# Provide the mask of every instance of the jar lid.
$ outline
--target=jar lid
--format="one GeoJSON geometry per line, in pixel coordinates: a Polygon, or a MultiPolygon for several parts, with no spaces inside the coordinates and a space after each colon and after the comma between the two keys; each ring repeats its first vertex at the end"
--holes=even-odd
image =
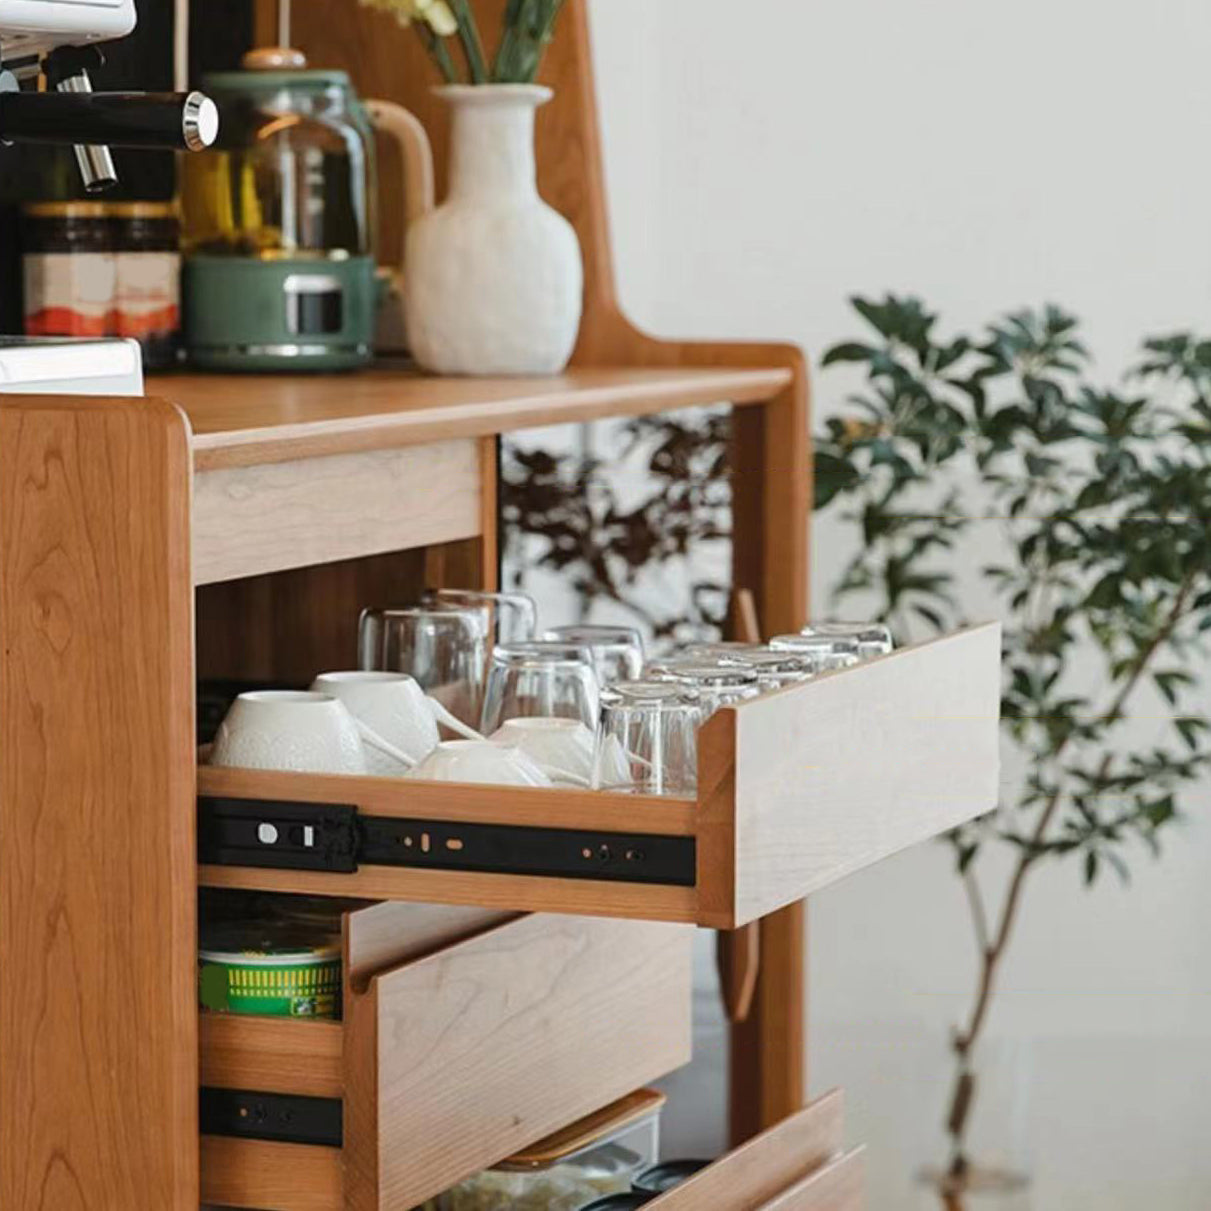
{"type": "Polygon", "coordinates": [[[633,1211],[644,1206],[651,1201],[652,1196],[641,1192],[631,1192],[611,1195],[595,1201],[583,1208],[583,1211],[633,1211]]]}
{"type": "Polygon", "coordinates": [[[607,1144],[623,1132],[659,1114],[667,1099],[665,1094],[653,1089],[641,1089],[576,1122],[495,1166],[497,1170],[528,1171],[546,1169],[568,1161],[585,1152],[607,1144]]]}
{"type": "Polygon", "coordinates": [[[350,77],[346,71],[333,69],[318,70],[314,69],[258,68],[253,70],[216,72],[206,75],[202,82],[203,91],[220,93],[275,92],[282,89],[321,90],[331,88],[350,88],[350,77]]]}
{"type": "Polygon", "coordinates": [[[104,219],[108,213],[106,205],[101,202],[69,201],[67,202],[44,202],[28,204],[23,208],[25,216],[36,218],[78,219],[104,219]]]}
{"type": "Polygon", "coordinates": [[[637,1192],[653,1197],[673,1188],[693,1176],[713,1162],[702,1159],[677,1159],[660,1163],[644,1171],[633,1183],[633,1189],[637,1192]]]}
{"type": "Polygon", "coordinates": [[[204,930],[198,955],[203,961],[233,965],[284,966],[295,964],[339,961],[341,950],[340,938],[325,930],[321,930],[290,921],[239,921],[217,924],[204,930]]]}
{"type": "Polygon", "coordinates": [[[106,214],[113,218],[156,220],[176,219],[178,215],[176,204],[170,201],[160,202],[133,201],[102,204],[106,214]]]}

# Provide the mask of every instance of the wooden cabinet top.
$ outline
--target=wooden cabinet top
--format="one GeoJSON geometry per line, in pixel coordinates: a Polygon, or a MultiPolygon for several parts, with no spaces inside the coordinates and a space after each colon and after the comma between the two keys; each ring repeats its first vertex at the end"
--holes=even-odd
{"type": "Polygon", "coordinates": [[[180,405],[192,424],[195,467],[204,471],[439,441],[444,439],[487,436],[531,427],[649,413],[718,402],[741,404],[769,401],[791,383],[792,371],[784,366],[763,368],[578,368],[553,378],[491,379],[444,379],[427,377],[407,369],[382,367],[347,376],[169,375],[152,377],[147,391],[180,405]]]}

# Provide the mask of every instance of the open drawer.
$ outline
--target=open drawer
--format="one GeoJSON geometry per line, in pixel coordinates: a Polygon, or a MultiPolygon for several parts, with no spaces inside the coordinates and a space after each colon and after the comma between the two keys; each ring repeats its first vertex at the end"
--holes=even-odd
{"type": "Polygon", "coordinates": [[[646,1205],[654,1211],[799,1211],[861,1211],[864,1207],[863,1158],[861,1149],[842,1154],[843,1095],[837,1090],[735,1150],[646,1205]]]}
{"type": "Polygon", "coordinates": [[[698,799],[644,798],[585,791],[491,787],[199,767],[199,848],[202,885],[689,922],[728,929],[748,923],[916,842],[930,838],[995,807],[999,768],[1000,627],[988,623],[719,711],[700,732],[698,799]]]}
{"type": "Polygon", "coordinates": [[[338,1023],[204,1014],[201,1020],[202,1202],[218,1206],[289,1211],[384,1211],[410,1207],[685,1063],[691,1056],[691,933],[669,924],[552,916],[509,916],[480,909],[378,904],[346,915],[344,1018],[338,1023]]]}

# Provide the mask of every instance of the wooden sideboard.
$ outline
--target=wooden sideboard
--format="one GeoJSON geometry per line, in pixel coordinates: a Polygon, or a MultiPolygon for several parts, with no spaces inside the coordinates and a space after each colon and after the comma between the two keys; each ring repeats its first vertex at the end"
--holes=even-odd
{"type": "MultiPolygon", "coordinates": [[[[887,855],[991,809],[996,792],[999,633],[981,626],[722,711],[703,730],[698,799],[632,799],[585,791],[523,790],[207,769],[195,749],[195,686],[200,677],[298,682],[352,663],[358,610],[366,603],[406,599],[424,586],[493,587],[497,574],[496,454],[499,435],[531,427],[731,402],[736,588],[749,590],[768,633],[798,629],[807,619],[810,482],[807,375],[801,351],[786,345],[661,342],[636,331],[618,309],[610,263],[585,6],[573,0],[546,69],[558,95],[539,125],[542,191],[575,222],[586,256],[586,318],[572,369],[553,380],[432,380],[392,365],[345,378],[163,376],[138,401],[6,396],[0,399],[0,1166],[0,1205],[7,1211],[194,1211],[200,1201],[277,1211],[401,1211],[688,1060],[692,926],[720,929],[728,978],[756,984],[747,1015],[732,1028],[731,1107],[735,1151],[651,1205],[665,1211],[852,1211],[861,1206],[861,1154],[843,1151],[841,1096],[807,1100],[803,897],[887,855]],[[342,897],[346,1012],[340,1023],[199,1018],[196,1006],[197,897],[200,886],[342,897]],[[322,1124],[288,1130],[272,1114],[241,1121],[241,1106],[279,1107],[316,1109],[322,1124]],[[283,844],[248,841],[272,817],[283,844]]],[[[353,8],[334,29],[323,0],[296,0],[297,28],[316,62],[354,67],[363,91],[402,99],[433,119],[417,70],[390,72],[414,51],[368,33],[373,15],[353,8]]]]}

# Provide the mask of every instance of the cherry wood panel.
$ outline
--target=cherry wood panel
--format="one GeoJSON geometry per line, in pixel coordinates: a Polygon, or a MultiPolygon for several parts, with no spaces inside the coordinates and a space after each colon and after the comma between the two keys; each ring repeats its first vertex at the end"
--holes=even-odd
{"type": "MultiPolygon", "coordinates": [[[[345,1211],[342,1151],[338,1149],[208,1136],[202,1136],[200,1150],[202,1199],[205,1203],[223,1207],[284,1211],[345,1211]]],[[[131,1208],[142,1208],[144,1204],[134,1203],[131,1208]]]]}
{"type": "Polygon", "coordinates": [[[461,439],[399,449],[337,455],[254,467],[225,468],[197,474],[194,493],[194,582],[205,584],[477,537],[482,531],[480,446],[475,439],[461,439]]]}
{"type": "Polygon", "coordinates": [[[204,1013],[200,1015],[200,1084],[205,1087],[223,1088],[330,1098],[342,1096],[344,1086],[342,1065],[343,1031],[339,1022],[313,1021],[204,1013]]]}
{"type": "Polygon", "coordinates": [[[531,915],[371,980],[366,993],[353,995],[346,1004],[346,1198],[349,1211],[371,1211],[412,1206],[690,1060],[691,931],[672,925],[531,915]]]}
{"type": "Polygon", "coordinates": [[[791,373],[776,361],[753,367],[672,366],[649,368],[584,368],[542,379],[443,379],[385,366],[337,379],[327,376],[174,376],[155,383],[185,410],[192,424],[195,467],[202,472],[506,433],[526,428],[620,416],[650,414],[688,406],[726,402],[754,405],[771,399],[787,388],[791,373]]]}
{"type": "Polygon", "coordinates": [[[185,419],[164,401],[6,396],[0,404],[0,813],[0,1205],[7,1211],[109,1211],[121,1207],[184,1208],[198,1205],[196,961],[192,645],[189,537],[190,460],[185,419]]]}
{"type": "Polygon", "coordinates": [[[708,1208],[724,1211],[761,1211],[802,1179],[817,1172],[839,1153],[843,1143],[844,1099],[840,1090],[834,1090],[770,1129],[743,1144],[685,1182],[650,1202],[651,1211],[703,1211],[708,1208]]]}
{"type": "Polygon", "coordinates": [[[859,1148],[819,1168],[761,1206],[760,1211],[865,1211],[865,1150],[859,1148]]]}

